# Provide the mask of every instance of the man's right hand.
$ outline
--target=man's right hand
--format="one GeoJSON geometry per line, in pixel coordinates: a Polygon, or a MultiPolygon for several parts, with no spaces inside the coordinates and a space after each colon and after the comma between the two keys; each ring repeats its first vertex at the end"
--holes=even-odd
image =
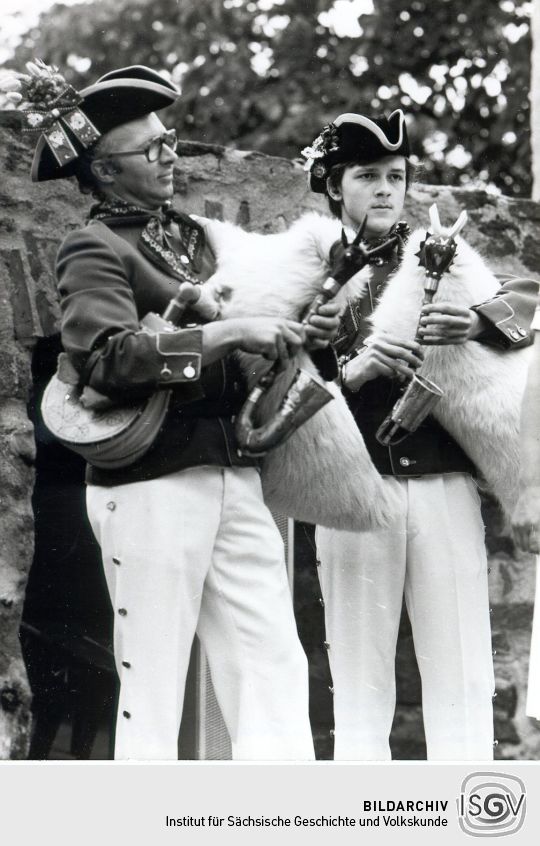
{"type": "Polygon", "coordinates": [[[286,360],[296,354],[304,343],[305,337],[304,329],[300,323],[287,319],[275,317],[262,317],[240,319],[236,322],[241,324],[238,347],[244,351],[261,355],[269,360],[286,360]]]}
{"type": "Polygon", "coordinates": [[[203,364],[207,364],[237,349],[260,355],[271,361],[279,360],[286,361],[300,350],[305,340],[305,329],[300,323],[288,319],[272,316],[266,317],[232,318],[206,324],[202,327],[203,337],[203,364]]]}
{"type": "Polygon", "coordinates": [[[352,391],[357,390],[366,382],[381,376],[389,378],[401,377],[407,379],[411,379],[415,371],[423,363],[423,352],[420,344],[414,341],[405,341],[388,334],[371,335],[366,346],[359,355],[349,361],[345,366],[343,374],[343,384],[352,391]]]}

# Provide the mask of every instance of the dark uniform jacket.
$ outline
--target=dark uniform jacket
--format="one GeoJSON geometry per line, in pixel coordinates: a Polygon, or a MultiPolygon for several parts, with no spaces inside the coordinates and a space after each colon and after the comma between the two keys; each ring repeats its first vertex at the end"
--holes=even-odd
{"type": "MultiPolygon", "coordinates": [[[[187,313],[184,328],[177,332],[153,335],[140,331],[140,321],[149,312],[161,314],[178,289],[180,280],[165,262],[140,251],[140,238],[145,224],[128,219],[116,218],[109,222],[92,221],[84,228],[70,233],[61,245],[57,262],[57,274],[62,310],[62,344],[71,361],[81,376],[81,382],[120,402],[146,398],[157,390],[172,389],[171,403],[163,426],[149,451],[135,464],[114,471],[88,467],[87,480],[91,484],[111,485],[150,479],[186,468],[205,464],[222,466],[253,465],[256,461],[239,456],[235,439],[232,419],[244,402],[247,391],[245,380],[234,358],[230,356],[201,368],[202,334],[196,315],[187,313]]],[[[202,280],[207,280],[214,270],[214,258],[206,242],[204,230],[188,216],[182,216],[182,225],[167,224],[167,239],[184,265],[202,280]]]]}
{"type": "MultiPolygon", "coordinates": [[[[376,440],[375,433],[403,391],[400,381],[382,377],[366,382],[356,393],[344,388],[344,393],[374,463],[381,474],[397,476],[412,476],[458,472],[475,473],[474,465],[460,447],[433,417],[428,417],[420,427],[397,446],[384,447],[376,440]]],[[[505,276],[498,278],[502,286],[493,299],[472,308],[482,317],[483,331],[475,341],[511,351],[530,343],[529,331],[538,295],[538,283],[531,279],[505,276]]],[[[361,348],[365,338],[373,332],[368,320],[392,273],[398,265],[397,251],[390,259],[379,265],[372,264],[372,275],[366,295],[349,303],[343,318],[335,345],[339,355],[361,348]]]]}

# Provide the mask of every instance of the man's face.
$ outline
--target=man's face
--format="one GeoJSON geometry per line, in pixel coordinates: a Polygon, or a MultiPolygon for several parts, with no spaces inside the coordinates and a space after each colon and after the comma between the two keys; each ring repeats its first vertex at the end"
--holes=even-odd
{"type": "Polygon", "coordinates": [[[375,237],[384,235],[400,218],[405,200],[406,188],[406,161],[404,156],[386,156],[373,163],[364,165],[356,164],[346,168],[343,175],[340,190],[342,205],[342,223],[355,229],[360,226],[366,215],[368,219],[365,233],[365,237],[375,237]]]}
{"type": "MultiPolygon", "coordinates": [[[[164,144],[159,157],[155,162],[149,162],[145,155],[119,156],[116,160],[112,154],[111,160],[117,172],[112,173],[113,180],[108,187],[108,192],[125,201],[149,209],[159,208],[173,196],[173,167],[178,155],[164,144]]],[[[144,149],[150,141],[166,132],[166,128],[158,117],[153,113],[142,118],[129,122],[110,131],[106,137],[102,155],[107,156],[111,153],[144,149]]]]}

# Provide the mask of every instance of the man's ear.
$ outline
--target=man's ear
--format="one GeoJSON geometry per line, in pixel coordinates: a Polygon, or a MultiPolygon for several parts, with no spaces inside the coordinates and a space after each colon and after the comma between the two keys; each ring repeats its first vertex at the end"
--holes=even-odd
{"type": "Polygon", "coordinates": [[[101,183],[110,185],[114,183],[114,174],[119,172],[118,170],[111,160],[97,158],[90,163],[90,167],[93,175],[101,183]]]}
{"type": "Polygon", "coordinates": [[[329,176],[326,181],[326,190],[329,197],[333,200],[338,201],[338,202],[342,200],[342,194],[340,189],[336,188],[329,176]]]}

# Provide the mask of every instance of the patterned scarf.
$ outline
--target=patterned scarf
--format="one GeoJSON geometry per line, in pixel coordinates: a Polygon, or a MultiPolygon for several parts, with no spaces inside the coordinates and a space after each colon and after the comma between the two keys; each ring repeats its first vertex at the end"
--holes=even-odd
{"type": "Polygon", "coordinates": [[[376,264],[383,264],[391,259],[396,249],[397,251],[398,259],[401,260],[405,244],[410,234],[410,226],[404,221],[398,221],[386,234],[375,239],[369,239],[362,242],[369,248],[373,248],[383,243],[393,236],[397,239],[390,243],[388,249],[372,261],[376,264]]]}
{"type": "Polygon", "coordinates": [[[91,207],[88,219],[101,221],[106,224],[124,223],[128,225],[143,226],[137,247],[154,264],[161,268],[167,273],[185,281],[200,284],[201,280],[192,274],[200,272],[201,255],[204,248],[205,240],[202,227],[186,215],[167,207],[160,210],[151,211],[118,199],[104,199],[91,207]],[[179,229],[180,248],[171,242],[171,238],[165,229],[172,221],[179,229]]]}

